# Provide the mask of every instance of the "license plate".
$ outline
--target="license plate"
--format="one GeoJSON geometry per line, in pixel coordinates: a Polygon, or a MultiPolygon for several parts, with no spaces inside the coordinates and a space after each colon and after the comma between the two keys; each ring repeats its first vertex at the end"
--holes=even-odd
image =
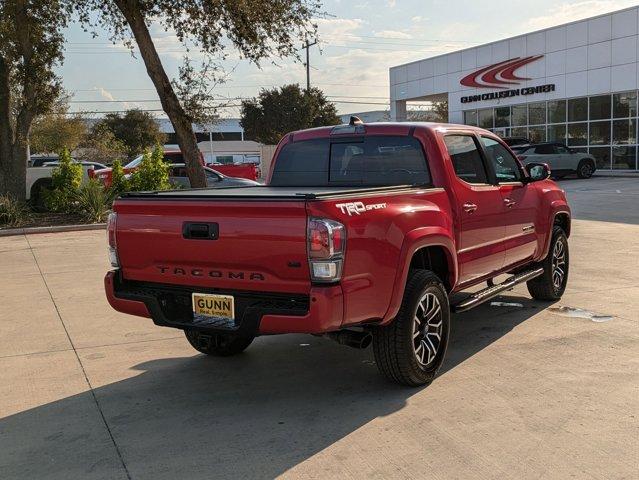
{"type": "Polygon", "coordinates": [[[229,295],[220,295],[196,293],[192,293],[192,304],[194,316],[195,319],[205,319],[209,318],[234,320],[234,297],[229,295]]]}

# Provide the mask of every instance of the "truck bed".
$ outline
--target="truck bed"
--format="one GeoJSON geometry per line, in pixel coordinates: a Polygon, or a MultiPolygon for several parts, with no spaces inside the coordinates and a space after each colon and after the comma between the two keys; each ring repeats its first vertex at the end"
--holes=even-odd
{"type": "Polygon", "coordinates": [[[245,199],[288,200],[307,200],[355,194],[382,193],[388,191],[393,192],[425,186],[426,185],[398,185],[400,186],[364,187],[343,186],[323,187],[295,187],[273,186],[236,186],[219,188],[185,189],[143,192],[129,192],[122,194],[121,199],[165,199],[169,200],[184,199],[201,199],[205,198],[241,200],[245,199]]]}

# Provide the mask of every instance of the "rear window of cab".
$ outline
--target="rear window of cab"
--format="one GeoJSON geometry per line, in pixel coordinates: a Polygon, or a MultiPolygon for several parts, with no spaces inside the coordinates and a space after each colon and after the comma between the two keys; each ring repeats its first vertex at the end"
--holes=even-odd
{"type": "Polygon", "coordinates": [[[277,186],[382,186],[424,184],[430,183],[430,176],[426,160],[420,143],[416,138],[407,136],[366,136],[362,137],[312,139],[286,144],[278,155],[270,184],[277,186]]]}

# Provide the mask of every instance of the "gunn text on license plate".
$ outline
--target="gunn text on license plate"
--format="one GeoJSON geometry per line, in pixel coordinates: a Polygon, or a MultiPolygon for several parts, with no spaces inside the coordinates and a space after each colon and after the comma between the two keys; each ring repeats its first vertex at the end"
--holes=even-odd
{"type": "Polygon", "coordinates": [[[223,295],[196,293],[192,293],[192,304],[194,316],[196,318],[201,318],[206,317],[215,318],[234,319],[234,297],[229,295],[223,295]]]}

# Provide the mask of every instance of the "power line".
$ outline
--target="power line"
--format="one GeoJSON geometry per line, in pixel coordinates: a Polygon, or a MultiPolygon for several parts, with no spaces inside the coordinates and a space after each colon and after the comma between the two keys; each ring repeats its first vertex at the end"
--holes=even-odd
{"type": "MultiPolygon", "coordinates": [[[[68,114],[95,114],[118,113],[123,113],[128,111],[120,109],[121,110],[79,110],[71,112],[68,112],[68,114]]],[[[388,106],[390,102],[377,102],[355,101],[334,101],[331,103],[340,104],[347,104],[370,105],[379,105],[388,106]]],[[[241,104],[222,104],[213,108],[221,108],[219,109],[241,107],[241,104]]],[[[164,109],[139,109],[140,111],[149,112],[164,112],[164,109]]]]}

